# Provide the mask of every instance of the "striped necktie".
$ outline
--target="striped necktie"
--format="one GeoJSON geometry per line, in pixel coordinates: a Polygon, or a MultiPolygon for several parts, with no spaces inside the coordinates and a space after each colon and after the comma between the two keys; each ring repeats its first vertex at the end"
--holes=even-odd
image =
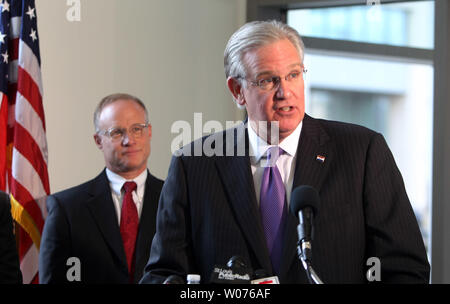
{"type": "Polygon", "coordinates": [[[276,164],[278,158],[284,151],[278,147],[273,147],[268,150],[268,160],[270,165],[265,168],[262,179],[260,197],[260,209],[263,226],[274,272],[279,274],[283,246],[282,242],[284,229],[284,224],[287,212],[286,208],[286,191],[278,168],[276,164]]]}

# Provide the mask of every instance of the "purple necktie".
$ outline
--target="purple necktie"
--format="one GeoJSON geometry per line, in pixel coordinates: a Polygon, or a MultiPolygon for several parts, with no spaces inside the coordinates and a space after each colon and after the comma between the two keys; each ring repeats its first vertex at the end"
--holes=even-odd
{"type": "Polygon", "coordinates": [[[260,197],[260,208],[263,226],[274,272],[278,275],[281,260],[283,232],[284,225],[283,224],[286,215],[285,198],[285,188],[280,173],[276,164],[279,155],[281,155],[284,151],[278,147],[273,147],[268,150],[268,162],[269,166],[265,168],[262,179],[260,197]]]}

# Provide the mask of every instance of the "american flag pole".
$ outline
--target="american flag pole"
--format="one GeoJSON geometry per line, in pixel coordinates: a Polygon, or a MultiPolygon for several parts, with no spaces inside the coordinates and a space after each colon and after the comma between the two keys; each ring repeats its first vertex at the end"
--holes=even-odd
{"type": "Polygon", "coordinates": [[[0,124],[8,126],[0,132],[0,147],[5,160],[0,159],[1,181],[0,186],[10,193],[13,219],[17,222],[16,233],[18,240],[19,256],[24,283],[38,283],[38,257],[41,235],[46,215],[45,199],[50,192],[47,165],[48,161],[44,109],[43,111],[39,40],[35,4],[35,0],[0,0],[0,88],[2,100],[0,111],[0,124]],[[7,104],[7,109],[2,108],[7,104]]]}

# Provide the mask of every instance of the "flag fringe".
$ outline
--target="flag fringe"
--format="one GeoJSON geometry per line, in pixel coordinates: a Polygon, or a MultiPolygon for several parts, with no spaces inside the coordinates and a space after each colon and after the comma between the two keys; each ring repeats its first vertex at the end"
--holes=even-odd
{"type": "Polygon", "coordinates": [[[11,207],[11,211],[13,219],[25,230],[30,237],[33,242],[38,250],[38,252],[40,248],[41,234],[35,222],[28,212],[24,209],[22,205],[16,200],[12,194],[10,194],[11,207]]]}

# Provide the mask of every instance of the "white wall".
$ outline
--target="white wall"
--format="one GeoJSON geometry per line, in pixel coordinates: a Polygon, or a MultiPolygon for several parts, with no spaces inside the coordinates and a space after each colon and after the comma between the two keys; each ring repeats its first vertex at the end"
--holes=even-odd
{"type": "Polygon", "coordinates": [[[126,92],[141,98],[148,107],[153,128],[152,149],[149,165],[151,172],[158,177],[165,179],[171,156],[170,144],[177,134],[171,134],[171,124],[177,120],[185,120],[193,123],[194,112],[203,112],[203,122],[216,119],[225,125],[225,121],[237,120],[243,115],[235,106],[226,88],[223,67],[223,50],[230,35],[245,22],[246,0],[81,0],[81,22],[69,22],[65,16],[70,7],[65,0],[36,0],[40,42],[44,95],[43,100],[45,109],[49,158],[50,191],[55,192],[81,183],[97,175],[104,167],[103,155],[96,147],[92,136],[94,131],[92,117],[96,105],[102,97],[114,92],[126,92]]]}

